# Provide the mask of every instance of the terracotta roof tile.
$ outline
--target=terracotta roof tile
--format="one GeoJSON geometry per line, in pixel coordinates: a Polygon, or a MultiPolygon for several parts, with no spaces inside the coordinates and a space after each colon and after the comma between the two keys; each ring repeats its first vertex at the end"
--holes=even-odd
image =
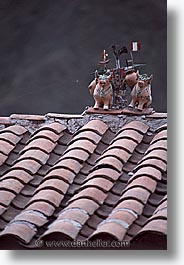
{"type": "Polygon", "coordinates": [[[128,139],[118,139],[114,142],[112,142],[114,143],[110,145],[108,149],[110,149],[116,147],[121,148],[121,147],[128,151],[129,153],[133,153],[133,152],[137,145],[138,144],[133,141],[128,139]]]}
{"type": "Polygon", "coordinates": [[[140,143],[142,141],[143,137],[144,136],[140,133],[134,130],[128,129],[126,130],[120,131],[120,133],[118,133],[116,137],[113,139],[112,143],[118,139],[129,139],[133,140],[138,143],[140,143]]]}
{"type": "Polygon", "coordinates": [[[81,227],[80,223],[77,222],[69,219],[64,219],[62,220],[58,220],[51,224],[48,230],[43,234],[42,239],[47,239],[49,234],[49,239],[54,239],[55,241],[58,237],[61,240],[74,240],[76,237],[81,227]]]}
{"type": "Polygon", "coordinates": [[[75,207],[80,208],[84,210],[90,214],[91,216],[94,212],[99,206],[94,200],[87,198],[80,198],[76,200],[69,204],[65,209],[75,208],[77,208],[75,207]]]}
{"type": "Polygon", "coordinates": [[[47,223],[48,221],[48,220],[44,214],[38,211],[34,210],[27,210],[22,212],[13,219],[16,221],[23,221],[31,223],[39,227],[47,223]]]}
{"type": "Polygon", "coordinates": [[[108,220],[108,222],[100,223],[97,229],[92,235],[90,238],[90,240],[102,239],[103,240],[117,240],[122,241],[127,231],[127,224],[118,220],[110,219],[112,220],[108,220]]]}
{"type": "Polygon", "coordinates": [[[4,164],[3,163],[7,160],[8,156],[4,154],[0,153],[0,166],[4,164]]]}
{"type": "Polygon", "coordinates": [[[35,139],[32,141],[25,147],[24,148],[21,153],[23,153],[27,151],[27,150],[34,149],[39,149],[49,154],[54,148],[57,145],[51,141],[47,139],[41,138],[37,139],[35,139]]]}
{"type": "Polygon", "coordinates": [[[55,143],[55,142],[59,141],[58,140],[61,136],[61,134],[58,135],[58,134],[48,129],[49,130],[44,129],[46,130],[42,130],[36,133],[31,137],[30,138],[28,142],[29,143],[34,140],[37,139],[42,138],[47,139],[55,143]]]}
{"type": "Polygon", "coordinates": [[[43,181],[36,190],[35,192],[37,192],[41,190],[45,190],[46,188],[46,190],[53,189],[63,194],[65,194],[69,186],[69,184],[64,181],[60,179],[56,179],[52,178],[54,179],[49,179],[45,180],[45,178],[43,181]]]}
{"type": "Polygon", "coordinates": [[[100,120],[92,120],[90,121],[79,130],[79,132],[86,130],[90,130],[89,131],[91,130],[98,133],[98,134],[103,135],[108,129],[108,128],[107,124],[100,120]]]}
{"type": "Polygon", "coordinates": [[[26,159],[16,162],[12,168],[12,169],[16,168],[14,169],[19,169],[19,168],[23,169],[29,173],[31,174],[35,174],[39,169],[41,166],[42,165],[38,162],[32,159],[26,159]]]}
{"type": "Polygon", "coordinates": [[[82,146],[82,149],[89,153],[93,153],[96,147],[96,144],[93,144],[91,141],[87,140],[80,140],[82,139],[75,141],[74,143],[70,144],[69,145],[66,151],[71,150],[77,148],[81,148],[82,146]]]}
{"type": "Polygon", "coordinates": [[[6,179],[15,179],[19,180],[19,181],[24,183],[24,184],[28,182],[32,179],[33,179],[33,176],[27,172],[23,169],[11,169],[11,171],[10,171],[1,177],[1,180],[6,179]]]}
{"type": "Polygon", "coordinates": [[[108,168],[109,166],[113,168],[119,172],[121,172],[123,165],[122,163],[117,157],[113,156],[109,156],[101,158],[95,166],[94,169],[97,169],[103,166],[105,169],[106,165],[108,168]]]}
{"type": "Polygon", "coordinates": [[[109,144],[113,139],[115,137],[115,133],[113,132],[109,129],[103,134],[101,141],[105,144],[109,145],[109,144]]]}
{"type": "Polygon", "coordinates": [[[161,132],[157,133],[153,139],[150,144],[152,145],[153,144],[158,141],[162,140],[166,140],[167,138],[167,130],[163,130],[165,131],[159,131],[161,132]]]}
{"type": "Polygon", "coordinates": [[[105,178],[110,180],[111,181],[115,181],[119,178],[120,174],[121,173],[117,172],[114,168],[100,168],[98,169],[97,169],[91,172],[86,178],[86,180],[87,180],[97,177],[105,177],[105,178]]]}
{"type": "Polygon", "coordinates": [[[55,168],[57,169],[53,169],[45,176],[44,180],[45,178],[45,180],[48,179],[56,178],[61,179],[67,183],[71,184],[72,183],[75,176],[75,174],[68,169],[62,168],[57,168],[59,169],[55,168]]]}
{"type": "Polygon", "coordinates": [[[26,130],[23,126],[17,125],[14,125],[10,126],[0,131],[0,134],[5,132],[9,132],[14,134],[18,136],[20,136],[27,132],[27,128],[26,130]]]}
{"type": "Polygon", "coordinates": [[[33,133],[33,135],[39,132],[44,130],[48,130],[52,131],[57,134],[59,135],[59,134],[65,130],[66,130],[66,127],[60,123],[56,122],[54,122],[52,123],[43,125],[42,127],[35,131],[35,133],[33,133]]]}
{"type": "MultiPolygon", "coordinates": [[[[60,161],[53,166],[52,170],[55,169],[61,168],[68,169],[76,174],[79,172],[82,166],[80,162],[75,160],[76,159],[67,158],[65,159],[60,161]]],[[[50,174],[50,171],[49,172],[50,174]]]]}
{"type": "Polygon", "coordinates": [[[137,178],[133,180],[129,185],[128,183],[128,188],[133,187],[134,187],[138,186],[147,188],[152,194],[154,192],[156,188],[157,182],[151,178],[143,176],[138,178],[137,178]]]}
{"type": "Polygon", "coordinates": [[[111,214],[109,215],[108,220],[114,219],[119,220],[125,222],[129,226],[136,220],[137,216],[137,214],[133,211],[131,209],[123,208],[118,208],[120,209],[113,210],[111,214]]]}
{"type": "Polygon", "coordinates": [[[101,136],[98,134],[92,131],[83,131],[81,132],[75,136],[73,138],[70,143],[72,143],[78,140],[89,140],[95,144],[98,144],[101,139],[101,136]]]}
{"type": "Polygon", "coordinates": [[[71,208],[61,211],[57,219],[58,220],[68,219],[73,220],[78,222],[82,225],[84,225],[87,220],[88,220],[89,216],[89,215],[85,210],[78,208],[71,208]]]}
{"type": "Polygon", "coordinates": [[[154,158],[158,158],[158,159],[163,161],[163,162],[167,163],[167,151],[163,150],[153,150],[151,151],[146,155],[142,158],[142,161],[145,161],[147,159],[154,158]]]}
{"type": "Polygon", "coordinates": [[[150,145],[146,151],[146,154],[152,151],[153,150],[161,150],[162,149],[167,151],[167,140],[164,140],[156,142],[155,143],[150,145]]]}
{"type": "Polygon", "coordinates": [[[15,146],[20,140],[21,140],[22,136],[15,135],[14,133],[8,132],[1,132],[0,135],[0,144],[1,142],[1,141],[5,141],[10,143],[11,144],[15,146]]]}
{"type": "Polygon", "coordinates": [[[103,155],[101,155],[97,161],[97,162],[101,160],[103,160],[101,159],[107,157],[112,156],[118,158],[119,158],[120,162],[121,160],[123,164],[124,163],[130,158],[131,154],[125,150],[123,149],[117,148],[119,147],[116,147],[109,149],[104,152],[103,155]]]}
{"type": "Polygon", "coordinates": [[[157,180],[161,180],[162,176],[162,174],[160,170],[155,168],[156,167],[152,167],[148,165],[147,167],[143,167],[138,169],[139,170],[135,170],[135,174],[133,174],[133,176],[129,179],[129,183],[130,182],[134,179],[141,176],[148,176],[152,178],[157,180]]]}
{"type": "Polygon", "coordinates": [[[47,188],[49,189],[43,190],[41,190],[36,193],[31,199],[29,202],[29,205],[34,202],[40,201],[44,201],[47,202],[56,207],[58,207],[60,203],[64,196],[58,192],[54,190],[47,188]]]}
{"type": "Polygon", "coordinates": [[[130,198],[132,199],[133,198],[143,203],[144,204],[146,204],[148,199],[150,195],[150,192],[143,188],[139,187],[132,187],[132,188],[124,192],[121,198],[121,200],[122,200],[130,198]]]}
{"type": "Polygon", "coordinates": [[[77,194],[72,197],[69,202],[75,201],[76,200],[80,198],[87,198],[92,200],[98,203],[99,205],[103,203],[107,195],[99,189],[97,188],[91,187],[87,187],[87,188],[81,191],[77,194]]]}
{"type": "Polygon", "coordinates": [[[28,243],[29,243],[32,238],[36,233],[37,231],[35,227],[31,223],[27,222],[19,221],[15,221],[6,226],[4,230],[0,233],[0,238],[2,237],[9,236],[13,236],[17,237],[22,241],[27,244],[28,243]]]}
{"type": "Polygon", "coordinates": [[[144,160],[138,164],[139,165],[135,168],[135,172],[136,171],[141,168],[143,167],[147,167],[149,166],[154,167],[162,172],[165,172],[167,168],[167,167],[166,163],[160,160],[161,159],[153,158],[149,158],[145,160],[144,160]]]}
{"type": "Polygon", "coordinates": [[[41,150],[37,149],[36,150],[32,149],[28,150],[24,153],[24,154],[19,157],[20,158],[16,160],[19,161],[26,159],[33,159],[37,161],[41,164],[42,164],[42,165],[46,163],[49,158],[49,155],[41,150]]]}
{"type": "MultiPolygon", "coordinates": [[[[128,240],[131,249],[147,248],[154,244],[161,249],[165,247],[167,218],[167,166],[167,145],[166,124],[155,130],[152,129],[159,124],[159,120],[155,121],[153,126],[148,128],[152,121],[138,117],[143,121],[134,120],[122,126],[119,131],[109,123],[110,116],[107,117],[107,124],[98,119],[87,122],[86,117],[80,116],[79,125],[86,124],[79,128],[73,128],[74,133],[69,132],[66,127],[59,122],[52,122],[52,120],[44,120],[35,125],[33,119],[30,124],[36,128],[29,128],[29,120],[20,123],[25,123],[29,131],[22,126],[7,124],[0,129],[0,248],[11,244],[15,247],[26,248],[36,248],[35,239],[72,240],[93,240],[97,239],[112,240],[128,240]],[[112,126],[114,132],[110,131],[112,126]]],[[[68,124],[72,126],[69,119],[68,124]]]]}
{"type": "Polygon", "coordinates": [[[157,133],[163,130],[167,130],[167,123],[165,124],[160,126],[154,131],[157,133]]]}
{"type": "Polygon", "coordinates": [[[66,151],[62,157],[62,159],[67,158],[74,158],[78,160],[83,162],[87,160],[89,156],[89,153],[85,151],[82,149],[83,150],[77,149],[71,149],[73,150],[68,150],[67,153],[66,151]]]}
{"type": "Polygon", "coordinates": [[[123,126],[123,127],[120,131],[120,132],[124,130],[131,129],[132,129],[141,133],[141,134],[145,134],[149,128],[149,126],[144,123],[143,123],[139,121],[133,121],[131,122],[130,122],[123,126]]]}
{"type": "Polygon", "coordinates": [[[92,215],[91,217],[87,222],[88,226],[94,229],[96,229],[99,223],[100,223],[104,220],[101,218],[96,214],[92,215]]]}
{"type": "Polygon", "coordinates": [[[8,156],[9,153],[13,150],[15,146],[6,141],[2,140],[0,140],[0,152],[5,155],[8,156]]]}
{"type": "Polygon", "coordinates": [[[16,179],[5,179],[1,180],[0,178],[0,190],[4,190],[2,189],[6,190],[11,191],[16,194],[18,194],[24,186],[24,184],[23,184],[19,181],[16,179]]]}
{"type": "Polygon", "coordinates": [[[133,199],[128,199],[123,201],[119,203],[118,204],[115,208],[115,210],[122,209],[129,209],[136,213],[137,215],[141,215],[143,210],[143,206],[144,207],[141,202],[137,201],[138,200],[131,198],[133,199]]]}
{"type": "Polygon", "coordinates": [[[36,202],[32,202],[28,207],[27,205],[26,210],[32,210],[37,211],[42,213],[46,216],[51,216],[53,213],[55,209],[55,207],[48,202],[44,201],[40,201],[42,200],[36,202]]]}
{"type": "Polygon", "coordinates": [[[101,178],[98,177],[91,179],[86,182],[86,183],[82,185],[80,189],[83,189],[87,187],[96,187],[100,189],[104,192],[106,192],[110,190],[112,188],[113,184],[112,182],[104,178],[101,178]]]}
{"type": "Polygon", "coordinates": [[[150,221],[147,225],[146,225],[142,228],[138,234],[138,235],[144,232],[147,232],[152,231],[158,233],[158,232],[162,233],[166,235],[167,233],[167,220],[157,219],[155,220],[150,221]]]}

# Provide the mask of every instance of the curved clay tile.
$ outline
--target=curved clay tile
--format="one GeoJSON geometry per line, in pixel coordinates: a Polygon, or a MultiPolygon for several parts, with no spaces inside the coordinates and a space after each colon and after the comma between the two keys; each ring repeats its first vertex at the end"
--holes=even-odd
{"type": "Polygon", "coordinates": [[[0,166],[3,165],[6,160],[7,160],[8,157],[9,156],[2,153],[0,153],[0,166]]]}
{"type": "Polygon", "coordinates": [[[99,207],[99,206],[94,200],[87,198],[80,198],[70,203],[69,204],[65,209],[77,208],[85,210],[90,215],[92,215],[99,207]]]}
{"type": "Polygon", "coordinates": [[[65,194],[69,186],[69,184],[68,184],[62,180],[60,179],[55,178],[55,179],[53,178],[51,179],[43,179],[43,181],[38,187],[35,191],[35,194],[41,190],[47,190],[49,191],[50,189],[57,190],[63,194],[65,194]]]}
{"type": "Polygon", "coordinates": [[[24,153],[28,150],[34,149],[38,149],[43,151],[47,153],[48,154],[50,154],[54,148],[55,148],[56,144],[49,140],[44,138],[38,138],[40,139],[35,139],[23,148],[20,154],[24,153]]]}
{"type": "Polygon", "coordinates": [[[167,123],[157,128],[155,131],[157,133],[163,130],[167,130],[167,123]]]}
{"type": "Polygon", "coordinates": [[[37,211],[42,213],[46,216],[51,216],[53,213],[55,209],[55,207],[48,202],[44,201],[35,201],[37,202],[32,202],[31,204],[26,207],[26,211],[29,210],[37,211]]]}
{"type": "Polygon", "coordinates": [[[2,140],[0,140],[0,153],[4,154],[4,155],[8,156],[11,151],[15,148],[15,146],[6,141],[2,140]]]}
{"type": "Polygon", "coordinates": [[[2,139],[4,141],[5,141],[15,146],[22,138],[23,137],[22,135],[20,136],[13,134],[15,133],[10,132],[6,132],[2,133],[1,131],[0,138],[0,143],[2,139]]]}
{"type": "Polygon", "coordinates": [[[11,126],[10,126],[6,128],[1,130],[0,133],[0,134],[5,132],[9,132],[13,133],[18,136],[22,135],[27,132],[27,129],[25,127],[18,125],[13,125],[11,126]]]}
{"type": "Polygon", "coordinates": [[[131,129],[135,130],[144,135],[147,131],[149,128],[150,127],[146,124],[142,122],[138,121],[132,121],[128,123],[123,126],[122,129],[121,128],[119,132],[120,132],[124,130],[131,129]]]}
{"type": "Polygon", "coordinates": [[[46,164],[47,160],[49,159],[49,155],[43,151],[38,149],[30,149],[29,151],[29,149],[24,153],[15,161],[18,161],[16,162],[21,161],[25,159],[33,159],[37,161],[42,165],[46,164]]]}
{"type": "Polygon", "coordinates": [[[131,210],[135,212],[136,213],[138,214],[136,215],[141,215],[143,210],[143,206],[144,207],[142,203],[136,200],[136,197],[135,199],[131,198],[133,199],[129,198],[131,199],[123,200],[122,202],[118,203],[116,207],[113,209],[116,210],[123,208],[126,208],[131,210]]]}
{"type": "Polygon", "coordinates": [[[147,190],[141,187],[133,187],[130,189],[125,191],[120,199],[120,201],[124,200],[125,199],[131,198],[131,199],[133,198],[141,202],[145,205],[147,202],[150,195],[150,192],[147,190]]]}
{"type": "Polygon", "coordinates": [[[167,151],[165,150],[156,150],[158,149],[150,151],[147,155],[143,156],[142,160],[139,162],[141,163],[141,161],[144,161],[147,159],[150,159],[155,158],[159,159],[167,164],[167,151]]]}
{"type": "Polygon", "coordinates": [[[163,130],[165,131],[160,131],[160,132],[156,134],[150,143],[151,145],[157,142],[157,141],[166,140],[167,140],[167,130],[163,130]]]}
{"type": "Polygon", "coordinates": [[[141,177],[136,178],[128,184],[126,191],[127,190],[130,188],[138,186],[148,189],[151,192],[149,193],[153,193],[155,191],[157,183],[155,179],[154,181],[152,178],[142,175],[141,177]]]}
{"type": "Polygon", "coordinates": [[[135,172],[131,178],[129,179],[129,183],[135,179],[141,176],[148,176],[156,180],[157,182],[157,180],[161,180],[162,178],[162,174],[160,170],[155,168],[156,167],[153,167],[149,165],[144,167],[137,169],[139,170],[135,170],[135,172]]]}
{"type": "Polygon", "coordinates": [[[33,178],[34,177],[23,169],[12,169],[2,177],[1,176],[1,180],[6,179],[17,179],[24,184],[25,184],[32,180],[33,178]]]}
{"type": "Polygon", "coordinates": [[[32,136],[44,130],[48,130],[53,132],[59,135],[59,134],[65,130],[66,130],[66,127],[58,122],[54,122],[49,124],[44,125],[35,131],[32,135],[32,136]]]}
{"type": "Polygon", "coordinates": [[[100,189],[104,192],[106,193],[107,192],[112,188],[113,184],[112,182],[104,178],[97,177],[95,178],[90,179],[86,182],[81,187],[80,185],[80,190],[82,190],[88,187],[96,187],[100,189]]]}
{"type": "Polygon", "coordinates": [[[88,140],[84,140],[80,139],[76,141],[71,144],[70,143],[68,147],[65,152],[65,153],[69,151],[70,150],[77,148],[80,148],[84,150],[90,154],[93,153],[96,147],[96,144],[95,144],[88,140]]]}
{"type": "Polygon", "coordinates": [[[77,133],[77,134],[81,132],[81,131],[88,130],[90,131],[91,130],[98,133],[98,134],[103,135],[108,129],[108,125],[102,121],[97,119],[96,120],[92,120],[90,121],[82,127],[81,127],[77,133]]]}
{"type": "Polygon", "coordinates": [[[128,130],[124,130],[119,133],[118,132],[116,136],[112,141],[112,143],[117,140],[119,139],[123,139],[123,138],[127,139],[131,139],[138,143],[140,143],[142,141],[143,137],[144,136],[140,133],[136,131],[131,129],[126,129],[128,130]]]}
{"type": "Polygon", "coordinates": [[[80,208],[76,207],[77,208],[70,208],[65,210],[65,209],[60,212],[58,216],[57,220],[68,219],[73,220],[78,222],[82,225],[84,225],[88,219],[89,217],[89,213],[84,210],[80,208]]]}
{"type": "Polygon", "coordinates": [[[70,150],[69,150],[66,152],[64,154],[59,161],[60,161],[66,158],[70,158],[73,159],[73,158],[75,159],[83,162],[87,160],[89,156],[89,153],[87,152],[83,149],[72,149],[70,150]]]}
{"type": "Polygon", "coordinates": [[[144,167],[153,167],[161,171],[161,172],[165,172],[167,168],[167,167],[166,163],[161,160],[157,158],[149,158],[147,159],[142,161],[135,167],[134,171],[136,171],[141,168],[144,167]]]}
{"type": "Polygon", "coordinates": [[[16,221],[22,221],[29,222],[39,227],[42,226],[48,222],[48,220],[46,216],[42,213],[40,211],[32,210],[26,210],[17,215],[14,219],[16,221]]]}
{"type": "Polygon", "coordinates": [[[98,177],[104,177],[114,182],[115,181],[119,178],[120,175],[121,174],[114,169],[112,168],[107,168],[103,167],[105,168],[100,168],[95,170],[91,170],[93,171],[87,176],[85,181],[91,179],[98,177]]]}
{"type": "Polygon", "coordinates": [[[99,239],[104,240],[115,240],[122,241],[126,233],[128,228],[128,224],[122,221],[114,219],[113,219],[106,221],[106,220],[98,225],[97,229],[89,238],[89,240],[95,240],[99,239]]]}
{"type": "Polygon", "coordinates": [[[70,184],[72,183],[75,176],[75,174],[68,169],[64,168],[53,168],[44,178],[44,180],[55,178],[61,179],[67,183],[70,184]]]}
{"type": "Polygon", "coordinates": [[[47,188],[49,189],[43,190],[37,191],[39,192],[35,194],[28,203],[28,205],[31,205],[32,203],[42,201],[47,202],[54,206],[54,207],[58,207],[60,204],[64,196],[62,196],[64,195],[55,190],[51,189],[47,188]]]}
{"type": "Polygon", "coordinates": [[[109,166],[113,168],[119,172],[120,173],[122,169],[123,165],[123,161],[122,163],[119,158],[111,155],[111,156],[102,157],[94,167],[94,169],[109,167],[109,166]]]}
{"type": "Polygon", "coordinates": [[[33,175],[34,174],[38,171],[41,166],[41,165],[37,160],[36,162],[33,158],[30,158],[26,159],[16,162],[12,168],[13,169],[22,169],[33,175]]]}
{"type": "Polygon", "coordinates": [[[32,224],[28,222],[24,221],[14,221],[6,226],[4,230],[0,233],[0,238],[10,237],[14,236],[24,243],[28,244],[36,233],[37,233],[37,231],[36,227],[32,224]]]}
{"type": "Polygon", "coordinates": [[[79,173],[79,172],[82,167],[81,163],[75,159],[67,158],[65,159],[64,159],[60,161],[57,162],[52,168],[49,172],[49,173],[53,170],[55,169],[62,168],[68,169],[74,173],[76,174],[79,173]]]}
{"type": "Polygon", "coordinates": [[[76,200],[83,198],[87,198],[91,200],[92,200],[100,205],[103,204],[104,201],[107,196],[107,194],[106,194],[97,188],[91,187],[87,187],[86,189],[82,190],[77,194],[72,197],[69,201],[69,203],[70,203],[76,200]]]}
{"type": "Polygon", "coordinates": [[[34,140],[36,139],[43,138],[47,139],[55,143],[56,142],[58,141],[61,136],[61,134],[59,134],[59,135],[52,131],[48,130],[42,130],[38,132],[31,136],[27,143],[28,144],[34,140]]]}
{"type": "Polygon", "coordinates": [[[126,161],[130,158],[131,154],[128,152],[126,151],[128,150],[121,149],[117,147],[111,147],[111,149],[107,149],[103,154],[104,155],[102,155],[98,158],[97,163],[101,160],[106,157],[111,157],[109,156],[116,157],[121,161],[122,161],[123,164],[127,162],[126,161]]]}
{"type": "Polygon", "coordinates": [[[150,145],[146,151],[145,154],[147,154],[153,150],[162,150],[162,149],[167,151],[167,140],[160,140],[162,141],[158,141],[153,144],[150,145]]]}
{"type": "Polygon", "coordinates": [[[79,133],[71,139],[70,144],[80,139],[86,139],[91,141],[92,143],[97,144],[98,144],[101,139],[101,136],[95,132],[93,131],[82,131],[79,133]]]}
{"type": "Polygon", "coordinates": [[[74,240],[77,236],[82,226],[81,225],[79,222],[71,220],[72,219],[64,219],[62,220],[57,220],[52,223],[49,227],[48,229],[41,237],[42,240],[52,240],[50,239],[59,240],[74,240]]]}

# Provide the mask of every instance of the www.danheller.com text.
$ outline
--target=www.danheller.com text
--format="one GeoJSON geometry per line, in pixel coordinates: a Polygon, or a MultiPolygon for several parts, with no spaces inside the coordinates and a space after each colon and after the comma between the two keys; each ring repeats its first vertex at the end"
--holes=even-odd
{"type": "Polygon", "coordinates": [[[70,241],[61,241],[53,240],[47,241],[39,239],[35,241],[35,246],[39,248],[43,247],[50,248],[120,248],[125,247],[125,248],[129,246],[129,242],[127,241],[111,241],[98,239],[94,241],[82,241],[78,240],[70,241]]]}

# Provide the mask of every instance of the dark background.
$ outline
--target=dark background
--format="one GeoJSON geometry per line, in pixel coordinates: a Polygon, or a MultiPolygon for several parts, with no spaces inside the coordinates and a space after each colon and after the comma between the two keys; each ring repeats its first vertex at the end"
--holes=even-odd
{"type": "MultiPolygon", "coordinates": [[[[166,0],[51,0],[0,0],[0,116],[5,116],[14,113],[37,114],[45,114],[49,112],[66,113],[82,113],[87,105],[93,105],[93,99],[90,95],[87,86],[93,78],[92,72],[97,68],[103,49],[107,49],[111,59],[110,67],[115,67],[115,62],[110,48],[113,43],[128,46],[132,40],[142,42],[142,51],[134,53],[135,63],[146,63],[147,65],[141,68],[140,72],[155,75],[152,84],[153,106],[156,111],[166,111],[167,97],[167,71],[166,67],[167,51],[167,13],[166,0]]],[[[122,56],[122,66],[126,56],[122,56]]]]}

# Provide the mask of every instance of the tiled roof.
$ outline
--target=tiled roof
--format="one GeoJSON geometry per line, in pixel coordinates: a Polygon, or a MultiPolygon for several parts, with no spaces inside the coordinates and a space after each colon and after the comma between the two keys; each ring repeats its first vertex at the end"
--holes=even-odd
{"type": "Polygon", "coordinates": [[[154,131],[145,123],[135,120],[124,125],[115,134],[104,121],[98,119],[89,121],[73,133],[69,132],[67,127],[58,122],[51,122],[40,127],[32,133],[25,127],[17,124],[11,125],[6,121],[6,125],[0,131],[0,249],[46,248],[43,242],[54,240],[77,240],[82,242],[100,240],[116,240],[130,243],[129,249],[166,249],[167,245],[167,128],[165,124],[154,131]],[[43,243],[38,247],[38,242],[43,243]]]}

